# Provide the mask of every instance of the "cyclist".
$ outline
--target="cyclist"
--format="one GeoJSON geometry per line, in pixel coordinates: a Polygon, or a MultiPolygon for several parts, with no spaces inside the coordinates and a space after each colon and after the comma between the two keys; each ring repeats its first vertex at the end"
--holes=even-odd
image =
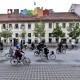
{"type": "Polygon", "coordinates": [[[61,52],[63,46],[63,42],[61,41],[58,45],[59,52],[61,52]]]}
{"type": "Polygon", "coordinates": [[[16,48],[15,55],[17,59],[19,56],[19,60],[21,60],[22,56],[21,52],[24,53],[21,49],[20,51],[20,48],[16,48]]]}
{"type": "Polygon", "coordinates": [[[37,46],[37,50],[39,51],[40,54],[41,49],[41,45],[40,42],[37,46]]]}
{"type": "Polygon", "coordinates": [[[44,53],[47,59],[48,59],[48,55],[49,51],[47,47],[46,46],[45,44],[44,47],[44,53]]]}
{"type": "Polygon", "coordinates": [[[35,47],[35,43],[33,41],[31,44],[31,48],[33,51],[35,47]]]}

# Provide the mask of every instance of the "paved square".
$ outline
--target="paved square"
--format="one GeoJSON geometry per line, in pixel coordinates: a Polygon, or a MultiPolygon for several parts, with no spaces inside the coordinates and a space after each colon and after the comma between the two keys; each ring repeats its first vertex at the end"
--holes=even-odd
{"type": "Polygon", "coordinates": [[[78,65],[71,65],[57,64],[53,64],[55,65],[51,64],[32,64],[28,66],[20,65],[14,66],[7,64],[1,64],[0,67],[0,80],[80,80],[80,66],[78,65]]]}

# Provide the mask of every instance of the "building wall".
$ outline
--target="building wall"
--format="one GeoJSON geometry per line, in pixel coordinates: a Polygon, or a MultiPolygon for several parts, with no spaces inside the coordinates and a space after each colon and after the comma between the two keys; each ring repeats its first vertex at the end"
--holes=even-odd
{"type": "MultiPolygon", "coordinates": [[[[35,27],[35,23],[33,22],[17,22],[15,23],[11,23],[10,24],[12,24],[12,29],[11,30],[13,33],[12,38],[14,38],[19,39],[19,43],[20,42],[22,38],[20,36],[16,38],[15,35],[15,33],[18,33],[20,35],[22,31],[21,26],[21,24],[25,24],[25,28],[26,34],[25,41],[28,42],[28,39],[31,39],[32,43],[36,38],[33,33],[35,27]],[[15,29],[15,24],[17,23],[19,26],[19,29],[15,29]],[[31,24],[31,29],[28,29],[28,24],[31,24]],[[28,37],[28,33],[31,33],[31,37],[28,37]]],[[[49,32],[50,33],[52,33],[53,29],[56,27],[56,23],[58,22],[53,23],[55,22],[45,22],[45,37],[44,38],[46,43],[47,43],[49,42],[49,38],[50,38],[53,40],[51,41],[55,43],[56,42],[55,39],[57,38],[49,37],[49,32]],[[52,25],[52,28],[49,28],[49,23],[53,24],[52,25]]],[[[64,28],[63,29],[62,24],[63,22],[59,22],[59,25],[65,34],[65,37],[63,37],[67,39],[67,42],[69,42],[69,38],[70,39],[68,35],[67,27],[70,25],[68,24],[72,22],[65,22],[66,23],[66,27],[64,28]]],[[[7,24],[5,23],[1,23],[0,26],[0,33],[3,29],[2,28],[2,24],[5,24],[7,25],[5,26],[9,26],[9,24],[8,22],[7,24]]],[[[80,42],[80,37],[78,37],[79,39],[80,42]]],[[[60,37],[59,42],[61,39],[60,37]]],[[[39,40],[38,37],[37,39],[39,40]]],[[[79,23],[80,24],[79,22],[76,23],[79,23]]],[[[2,39],[3,39],[3,38],[2,37],[2,39]]],[[[9,42],[9,41],[8,40],[8,42],[9,42]]]]}
{"type": "Polygon", "coordinates": [[[72,4],[69,10],[69,12],[74,12],[78,15],[80,16],[80,4],[72,4]]]}

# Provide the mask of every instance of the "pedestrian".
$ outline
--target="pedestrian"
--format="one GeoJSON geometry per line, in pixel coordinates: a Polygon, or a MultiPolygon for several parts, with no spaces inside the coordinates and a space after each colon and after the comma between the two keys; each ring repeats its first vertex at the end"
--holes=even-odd
{"type": "Polygon", "coordinates": [[[23,43],[21,39],[20,48],[22,52],[23,47],[23,43]]]}
{"type": "Polygon", "coordinates": [[[11,44],[9,51],[9,52],[12,57],[13,53],[13,46],[11,44]]]}
{"type": "Polygon", "coordinates": [[[24,45],[25,51],[27,48],[28,44],[26,42],[24,45]]]}
{"type": "Polygon", "coordinates": [[[2,53],[3,50],[3,42],[0,42],[0,49],[2,53]]]}

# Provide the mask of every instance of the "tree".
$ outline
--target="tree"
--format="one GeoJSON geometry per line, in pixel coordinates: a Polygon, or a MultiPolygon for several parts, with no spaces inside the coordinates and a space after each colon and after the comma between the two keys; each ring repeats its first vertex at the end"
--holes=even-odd
{"type": "Polygon", "coordinates": [[[56,25],[56,28],[53,29],[52,34],[53,37],[56,37],[57,40],[59,40],[59,37],[64,37],[64,33],[63,32],[59,26],[60,25],[56,25]]]}
{"type": "Polygon", "coordinates": [[[24,38],[26,34],[26,33],[25,29],[23,29],[20,35],[20,37],[23,37],[24,38]]]}
{"type": "Polygon", "coordinates": [[[68,27],[67,31],[68,30],[69,31],[68,35],[70,35],[68,36],[73,38],[71,39],[77,39],[75,38],[79,37],[80,33],[80,30],[79,25],[78,25],[74,23],[73,24],[73,25],[68,27]]]}
{"type": "Polygon", "coordinates": [[[25,37],[26,33],[25,29],[23,29],[20,35],[20,38],[21,36],[25,43],[25,37]]]}
{"type": "Polygon", "coordinates": [[[0,32],[2,38],[3,36],[6,40],[10,37],[12,37],[12,31],[7,29],[6,30],[2,30],[1,34],[0,32]]]}
{"type": "Polygon", "coordinates": [[[45,33],[45,29],[44,31],[45,27],[44,23],[40,22],[41,23],[36,23],[35,25],[34,32],[33,32],[35,36],[37,36],[40,40],[40,42],[43,36],[44,38],[45,33]]]}

